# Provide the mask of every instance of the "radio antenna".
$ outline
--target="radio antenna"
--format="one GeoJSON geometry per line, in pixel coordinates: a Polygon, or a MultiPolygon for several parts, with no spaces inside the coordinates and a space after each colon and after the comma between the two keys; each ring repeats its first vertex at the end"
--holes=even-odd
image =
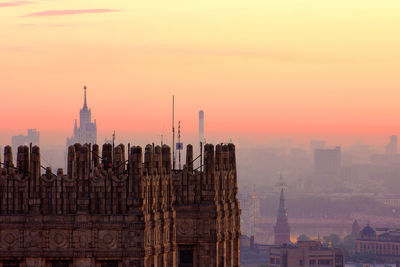
{"type": "Polygon", "coordinates": [[[173,160],[173,164],[172,169],[175,170],[175,135],[174,118],[174,96],[173,94],[172,103],[172,146],[173,160]]]}

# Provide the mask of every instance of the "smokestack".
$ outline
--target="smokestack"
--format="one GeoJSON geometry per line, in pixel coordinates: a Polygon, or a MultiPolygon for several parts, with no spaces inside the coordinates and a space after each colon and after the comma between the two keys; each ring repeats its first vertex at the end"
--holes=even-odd
{"type": "Polygon", "coordinates": [[[204,143],[204,113],[201,109],[199,112],[199,143],[202,142],[204,143]]]}

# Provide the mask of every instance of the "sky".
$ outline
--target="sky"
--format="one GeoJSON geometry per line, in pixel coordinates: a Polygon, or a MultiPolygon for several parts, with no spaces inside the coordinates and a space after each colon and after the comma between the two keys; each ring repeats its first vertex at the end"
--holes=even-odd
{"type": "Polygon", "coordinates": [[[67,136],[72,134],[73,125],[83,101],[83,85],[88,87],[88,104],[98,125],[100,139],[109,137],[114,129],[123,138],[159,139],[161,134],[168,137],[171,126],[171,98],[174,93],[176,101],[176,121],[181,120],[183,135],[195,140],[199,109],[204,110],[206,137],[222,142],[232,139],[244,142],[261,143],[273,138],[290,138],[302,140],[319,137],[338,142],[352,141],[360,139],[370,142],[386,142],[390,134],[400,134],[400,0],[340,0],[330,1],[308,0],[205,0],[201,1],[155,0],[151,1],[121,0],[0,0],[0,112],[2,116],[0,126],[0,144],[11,143],[11,135],[24,133],[28,127],[41,130],[41,143],[64,144],[67,136]]]}

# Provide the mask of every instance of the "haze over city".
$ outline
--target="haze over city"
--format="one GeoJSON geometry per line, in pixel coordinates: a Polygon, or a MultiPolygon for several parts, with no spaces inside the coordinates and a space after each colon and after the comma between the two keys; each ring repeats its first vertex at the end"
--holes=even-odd
{"type": "Polygon", "coordinates": [[[1,126],[1,143],[6,144],[11,136],[29,127],[41,129],[44,143],[61,144],[73,125],[73,120],[81,103],[83,85],[88,85],[90,106],[97,108],[94,116],[99,124],[100,135],[109,136],[115,130],[126,137],[170,134],[170,98],[173,93],[177,98],[176,112],[183,125],[186,136],[194,136],[196,131],[195,117],[198,109],[205,109],[207,116],[206,132],[219,138],[247,140],[252,143],[267,143],[271,139],[289,138],[300,144],[317,137],[348,144],[360,140],[375,144],[384,144],[384,137],[400,131],[397,100],[399,83],[397,67],[400,59],[398,29],[400,4],[396,1],[344,1],[324,2],[292,1],[203,1],[199,2],[159,1],[149,3],[142,1],[25,1],[5,2],[0,6],[2,39],[0,43],[1,61],[2,100],[1,111],[3,115],[1,126]]]}

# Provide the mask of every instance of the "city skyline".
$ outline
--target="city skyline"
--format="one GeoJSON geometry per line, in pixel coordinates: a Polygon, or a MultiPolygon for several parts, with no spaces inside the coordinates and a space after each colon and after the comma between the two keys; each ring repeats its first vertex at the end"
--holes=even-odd
{"type": "Polygon", "coordinates": [[[374,265],[400,266],[400,104],[400,74],[400,0],[343,0],[327,1],[281,0],[128,1],[30,0],[0,0],[0,214],[0,267],[90,267],[198,267],[203,266],[248,267],[327,266],[346,267],[374,265]]]}
{"type": "Polygon", "coordinates": [[[195,136],[197,131],[196,115],[200,109],[207,113],[206,131],[217,138],[229,135],[227,139],[250,139],[257,144],[275,136],[291,137],[302,140],[318,137],[335,140],[342,139],[349,143],[364,137],[375,144],[384,144],[384,137],[400,133],[400,109],[397,104],[399,81],[397,74],[400,38],[397,33],[400,20],[397,15],[400,5],[397,1],[344,1],[308,3],[287,0],[276,3],[269,1],[204,1],[200,3],[182,3],[175,1],[153,3],[97,0],[95,4],[78,1],[10,1],[0,2],[1,28],[4,42],[0,42],[2,103],[0,112],[10,114],[2,118],[0,141],[5,144],[9,137],[29,128],[38,128],[42,133],[42,139],[57,143],[71,134],[70,123],[80,105],[76,100],[80,98],[82,85],[86,84],[92,93],[91,106],[95,108],[100,130],[108,135],[115,130],[126,136],[133,134],[157,136],[170,133],[170,99],[173,93],[176,97],[176,111],[185,133],[195,136]]]}

